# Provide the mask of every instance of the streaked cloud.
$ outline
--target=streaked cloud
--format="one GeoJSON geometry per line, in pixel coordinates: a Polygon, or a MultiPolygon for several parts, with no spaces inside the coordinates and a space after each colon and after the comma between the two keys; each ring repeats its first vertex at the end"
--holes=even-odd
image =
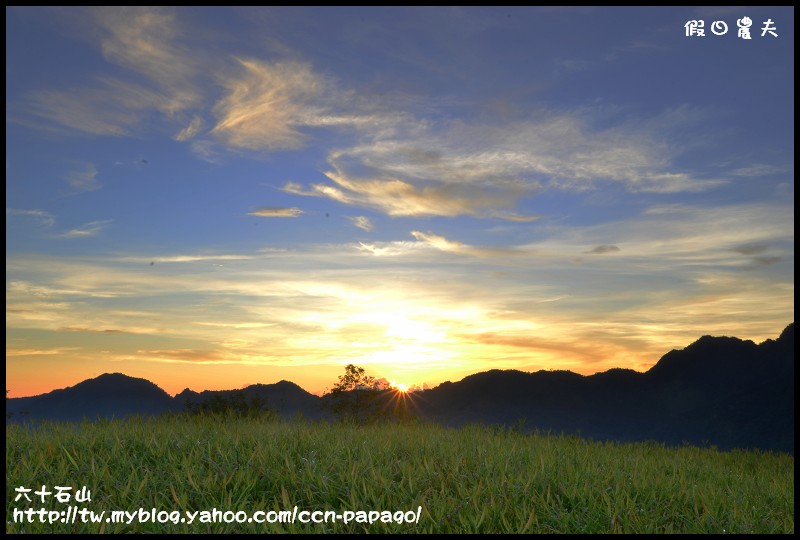
{"type": "Polygon", "coordinates": [[[360,251],[368,253],[375,256],[381,257],[388,256],[388,257],[404,255],[409,253],[418,249],[418,242],[412,242],[394,241],[396,242],[370,243],[359,242],[356,248],[360,251]]]}
{"type": "Polygon", "coordinates": [[[226,141],[230,146],[252,150],[285,150],[299,148],[308,137],[299,129],[308,123],[309,119],[317,114],[315,101],[325,90],[325,80],[312,71],[309,65],[295,62],[287,62],[270,64],[254,59],[238,59],[240,69],[237,74],[226,76],[222,83],[227,88],[227,95],[215,105],[214,112],[218,120],[212,132],[226,141]]]}
{"type": "Polygon", "coordinates": [[[55,222],[54,216],[47,211],[35,209],[29,210],[6,208],[6,216],[23,216],[32,217],[41,223],[44,227],[48,228],[53,226],[55,222]]]}
{"type": "Polygon", "coordinates": [[[502,215],[497,212],[497,208],[511,208],[514,203],[513,196],[506,194],[496,194],[476,186],[449,184],[433,184],[420,186],[395,178],[381,178],[355,179],[336,169],[324,174],[337,185],[313,184],[310,190],[306,190],[293,181],[284,185],[284,191],[299,195],[326,197],[344,204],[361,206],[384,212],[391,216],[439,216],[454,217],[462,215],[478,216],[485,215],[502,215]]]}
{"type": "Polygon", "coordinates": [[[682,110],[666,112],[660,117],[637,123],[626,121],[601,129],[594,128],[589,115],[555,111],[543,112],[529,119],[507,122],[502,125],[458,122],[447,123],[397,116],[394,129],[372,133],[367,125],[360,130],[361,142],[354,146],[330,152],[328,159],[331,169],[324,172],[330,183],[313,183],[306,187],[296,182],[285,183],[284,190],[298,195],[326,197],[344,204],[366,207],[394,216],[467,216],[503,219],[516,222],[533,222],[542,216],[518,214],[513,210],[523,198],[533,197],[544,189],[586,191],[608,182],[620,183],[630,192],[671,193],[703,192],[723,185],[728,181],[718,178],[699,176],[680,170],[671,170],[676,145],[665,145],[663,131],[678,129],[694,119],[682,110]]]}
{"type": "Polygon", "coordinates": [[[756,256],[758,257],[753,257],[753,261],[757,264],[763,266],[767,266],[775,264],[781,261],[781,257],[775,256],[756,256]]]}
{"type": "MultiPolygon", "coordinates": [[[[178,23],[174,10],[160,7],[113,7],[90,8],[80,20],[86,27],[83,34],[92,37],[100,35],[99,46],[107,61],[132,71],[121,76],[95,75],[84,76],[85,84],[64,89],[43,89],[31,91],[20,101],[11,103],[10,117],[13,121],[44,129],[67,129],[100,136],[130,136],[155,113],[168,120],[180,121],[184,111],[200,104],[201,94],[195,80],[200,73],[197,53],[185,44],[179,44],[186,36],[178,23]]],[[[178,134],[188,139],[190,134],[199,128],[195,119],[178,134]]]]}
{"type": "Polygon", "coordinates": [[[192,139],[200,132],[203,124],[202,118],[196,115],[192,120],[188,126],[183,129],[175,136],[175,140],[182,142],[192,139]]]}
{"type": "Polygon", "coordinates": [[[353,225],[365,231],[370,232],[373,230],[374,226],[372,222],[368,217],[362,216],[355,216],[349,218],[353,225]]]}
{"type": "Polygon", "coordinates": [[[456,253],[480,257],[499,256],[499,255],[510,256],[521,254],[522,252],[518,250],[510,248],[494,247],[477,247],[469,245],[456,241],[449,240],[442,236],[429,232],[425,233],[418,231],[412,231],[410,234],[418,241],[443,252],[456,253]]]}
{"type": "Polygon", "coordinates": [[[262,217],[298,217],[304,213],[303,210],[296,207],[288,207],[278,208],[264,207],[248,213],[247,215],[262,217]]]}
{"type": "Polygon", "coordinates": [[[605,244],[597,246],[590,250],[584,253],[595,254],[602,254],[616,252],[620,251],[620,248],[615,245],[605,244]]]}
{"type": "Polygon", "coordinates": [[[198,103],[200,95],[192,81],[199,68],[196,55],[184,44],[179,44],[179,38],[185,37],[173,9],[161,7],[115,7],[98,8],[93,12],[98,25],[107,32],[107,37],[102,41],[101,48],[105,57],[110,61],[139,73],[144,76],[159,89],[161,98],[156,105],[159,111],[171,116],[198,103]]]}
{"type": "Polygon", "coordinates": [[[448,252],[463,253],[470,252],[473,248],[460,242],[447,240],[447,239],[441,236],[430,233],[424,233],[417,231],[412,231],[411,234],[414,238],[431,246],[439,250],[448,252]]]}
{"type": "Polygon", "coordinates": [[[114,79],[98,79],[95,87],[77,87],[66,90],[44,90],[31,93],[23,103],[12,111],[12,118],[27,124],[46,129],[68,129],[101,136],[127,136],[133,134],[134,128],[147,118],[147,111],[153,109],[161,100],[160,96],[134,83],[128,83],[114,79]]]}
{"type": "Polygon", "coordinates": [[[6,349],[6,356],[11,357],[39,356],[43,355],[47,356],[56,355],[60,355],[78,350],[78,348],[74,347],[66,348],[62,347],[43,349],[20,349],[11,347],[6,349]]]}
{"type": "Polygon", "coordinates": [[[57,235],[60,238],[73,239],[80,238],[84,238],[96,236],[102,232],[105,228],[113,222],[113,220],[104,220],[100,221],[96,221],[90,222],[82,226],[57,235]]]}
{"type": "Polygon", "coordinates": [[[120,262],[139,264],[160,263],[184,263],[212,261],[223,261],[246,260],[254,258],[254,255],[240,254],[205,254],[200,253],[196,254],[168,255],[160,255],[148,257],[125,256],[113,258],[120,262]]]}
{"type": "Polygon", "coordinates": [[[143,359],[151,361],[203,363],[218,362],[226,357],[218,351],[210,350],[184,349],[174,349],[172,350],[137,350],[136,353],[143,359]]]}
{"type": "Polygon", "coordinates": [[[207,139],[203,139],[197,140],[191,142],[190,146],[192,153],[204,161],[215,164],[219,164],[222,162],[220,153],[215,142],[207,139]]]}
{"type": "Polygon", "coordinates": [[[753,255],[761,253],[767,249],[768,245],[760,243],[752,243],[750,244],[745,244],[734,247],[732,250],[738,253],[745,255],[753,255]]]}
{"type": "Polygon", "coordinates": [[[752,177],[772,175],[788,172],[788,168],[765,164],[757,164],[750,166],[736,169],[730,172],[734,175],[742,177],[752,177]]]}
{"type": "Polygon", "coordinates": [[[70,332],[85,333],[89,333],[98,332],[108,334],[128,334],[137,333],[126,329],[103,328],[99,328],[75,327],[62,327],[57,331],[70,332]]]}
{"type": "Polygon", "coordinates": [[[544,217],[541,215],[520,215],[512,213],[506,213],[502,212],[494,215],[493,217],[509,221],[520,223],[529,223],[541,220],[544,217]]]}
{"type": "Polygon", "coordinates": [[[66,176],[66,180],[73,189],[78,192],[89,191],[94,191],[103,187],[97,179],[98,172],[95,166],[91,164],[88,164],[81,170],[71,172],[66,176]]]}

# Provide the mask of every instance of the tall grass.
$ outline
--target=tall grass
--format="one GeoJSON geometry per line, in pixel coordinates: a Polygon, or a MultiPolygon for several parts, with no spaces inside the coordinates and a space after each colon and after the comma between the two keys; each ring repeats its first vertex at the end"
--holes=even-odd
{"type": "Polygon", "coordinates": [[[469,427],[456,430],[421,424],[363,426],[298,422],[269,422],[253,418],[177,416],[77,424],[47,424],[35,429],[6,425],[7,532],[46,533],[90,532],[251,533],[291,532],[488,533],[792,533],[794,529],[794,463],[791,455],[741,451],[725,452],[690,447],[668,448],[655,444],[619,444],[588,442],[575,437],[527,435],[508,430],[469,427]],[[12,523],[12,509],[41,508],[60,510],[66,508],[51,497],[43,504],[39,500],[14,502],[17,486],[39,489],[43,486],[85,486],[92,491],[92,501],[79,506],[95,511],[154,509],[161,510],[276,510],[369,510],[410,511],[422,507],[419,523],[237,524],[137,523],[128,524],[12,523]]]}

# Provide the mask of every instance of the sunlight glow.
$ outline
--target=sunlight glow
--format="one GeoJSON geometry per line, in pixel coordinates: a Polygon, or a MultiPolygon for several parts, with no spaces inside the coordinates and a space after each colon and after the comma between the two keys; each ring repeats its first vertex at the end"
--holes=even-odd
{"type": "Polygon", "coordinates": [[[409,386],[403,383],[397,383],[393,381],[392,380],[391,387],[393,388],[397,391],[403,393],[407,393],[409,390],[409,386]]]}

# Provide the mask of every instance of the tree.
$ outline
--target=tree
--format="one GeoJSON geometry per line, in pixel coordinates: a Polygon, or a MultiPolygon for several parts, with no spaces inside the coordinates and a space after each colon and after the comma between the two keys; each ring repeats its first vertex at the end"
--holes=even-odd
{"type": "Polygon", "coordinates": [[[381,393],[378,383],[373,376],[366,375],[365,369],[349,363],[345,368],[345,374],[338,377],[338,382],[333,387],[329,395],[329,409],[342,420],[360,423],[365,423],[377,420],[380,416],[380,410],[378,406],[378,398],[381,393]]]}
{"type": "Polygon", "coordinates": [[[188,398],[185,404],[186,412],[193,415],[224,415],[243,417],[277,418],[277,412],[269,408],[266,401],[258,395],[253,395],[249,400],[242,390],[231,393],[216,393],[204,400],[196,404],[188,398]]]}

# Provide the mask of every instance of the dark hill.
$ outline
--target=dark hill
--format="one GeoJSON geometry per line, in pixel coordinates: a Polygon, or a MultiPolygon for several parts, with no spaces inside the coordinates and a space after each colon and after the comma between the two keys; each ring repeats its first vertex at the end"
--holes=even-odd
{"type": "Polygon", "coordinates": [[[101,375],[93,379],[86,380],[73,386],[32,397],[11,399],[7,400],[7,415],[12,414],[14,419],[59,420],[75,420],[103,418],[120,418],[135,414],[146,415],[156,415],[174,409],[174,402],[172,397],[156,385],[145,379],[130,377],[120,373],[101,375]]]}
{"type": "Polygon", "coordinates": [[[420,407],[423,417],[449,425],[476,423],[516,425],[523,421],[528,429],[581,435],[597,439],[628,441],[654,440],[670,444],[715,445],[720,448],[757,448],[794,452],[794,326],[792,322],[777,340],[768,340],[759,345],[735,338],[704,336],[684,349],[670,351],[646,373],[616,369],[588,376],[556,371],[523,372],[494,370],[470,376],[457,383],[446,382],[421,396],[420,407]]]}
{"type": "Polygon", "coordinates": [[[251,385],[241,390],[204,391],[199,393],[186,389],[174,397],[176,402],[183,409],[187,403],[199,404],[218,396],[226,398],[230,398],[237,394],[241,393],[249,403],[256,398],[268,408],[278,412],[283,416],[289,418],[299,414],[309,419],[319,419],[324,415],[320,407],[320,398],[304,390],[294,383],[283,380],[273,384],[257,384],[251,385]]]}
{"type": "MultiPolygon", "coordinates": [[[[792,322],[777,339],[757,344],[731,337],[704,336],[684,349],[668,352],[646,374],[619,368],[585,377],[568,371],[523,372],[514,370],[493,370],[468,376],[459,382],[446,382],[429,391],[413,395],[413,410],[425,419],[456,426],[471,423],[514,425],[546,432],[578,434],[595,439],[625,441],[654,440],[669,444],[715,445],[721,449],[748,448],[794,452],[794,326],[792,322]]],[[[14,420],[29,419],[79,420],[184,410],[187,402],[198,403],[220,396],[227,398],[241,393],[248,399],[256,398],[288,418],[300,413],[310,419],[327,418],[320,398],[287,381],[271,384],[256,384],[240,390],[194,392],[186,389],[173,399],[151,382],[118,374],[104,374],[71,387],[34,397],[7,399],[7,412],[14,420]]]]}

